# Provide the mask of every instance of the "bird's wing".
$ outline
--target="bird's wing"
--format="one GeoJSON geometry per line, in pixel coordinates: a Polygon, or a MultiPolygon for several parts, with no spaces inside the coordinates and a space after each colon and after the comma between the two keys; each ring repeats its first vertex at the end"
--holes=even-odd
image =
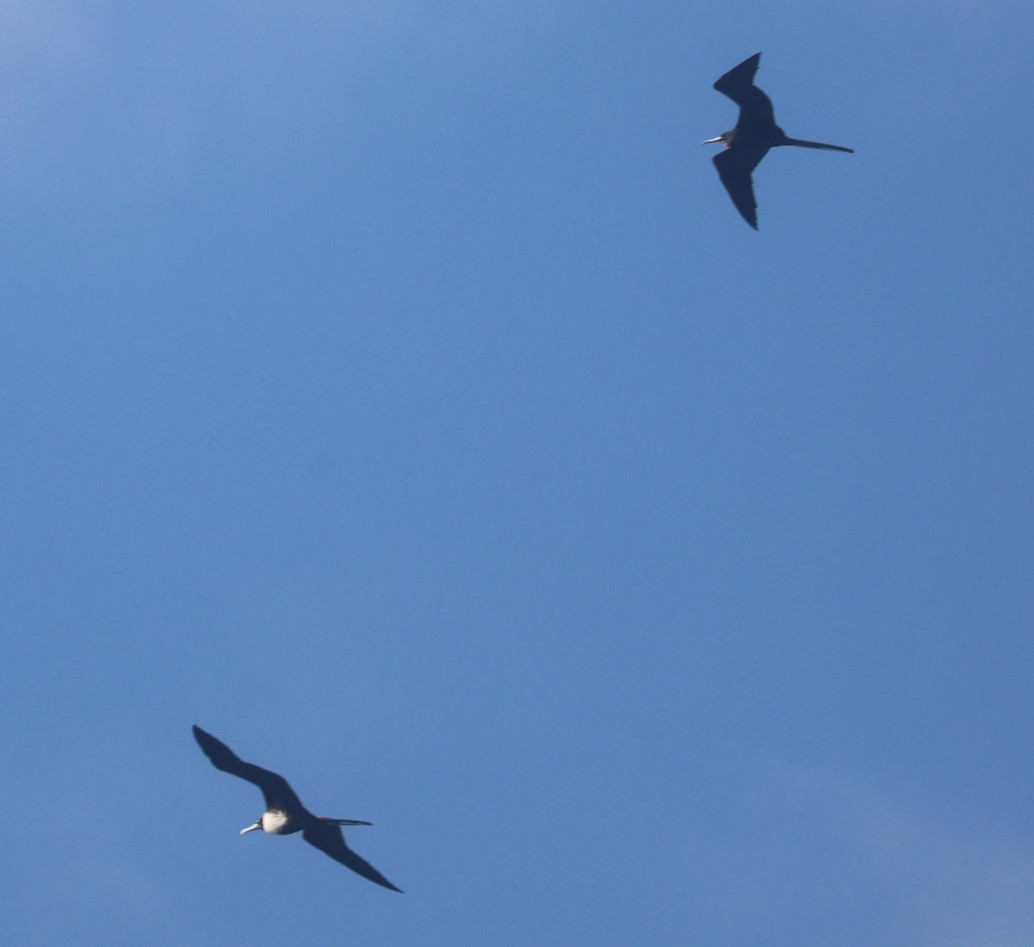
{"type": "Polygon", "coordinates": [[[267,809],[279,809],[289,811],[305,811],[298,797],[284,778],[273,772],[242,760],[225,744],[194,724],[193,731],[196,740],[205,754],[217,769],[237,776],[258,786],[262,791],[267,809]]]}
{"type": "Polygon", "coordinates": [[[303,831],[303,838],[308,842],[334,859],[370,881],[395,891],[402,892],[370,864],[347,846],[340,828],[333,824],[316,821],[307,826],[303,831]]]}
{"type": "Polygon", "coordinates": [[[757,53],[724,74],[714,83],[713,88],[729,97],[738,104],[742,105],[742,96],[746,90],[754,88],[754,77],[758,69],[761,54],[757,53]]]}
{"type": "Polygon", "coordinates": [[[734,204],[744,218],[753,228],[757,229],[757,207],[751,175],[754,169],[767,152],[767,149],[761,150],[728,148],[715,156],[713,160],[721,180],[734,204]]]}
{"type": "Polygon", "coordinates": [[[713,87],[739,105],[741,110],[738,122],[740,128],[757,124],[768,125],[775,123],[773,104],[765,93],[754,84],[754,77],[757,71],[761,54],[758,53],[738,65],[717,80],[713,87]]]}

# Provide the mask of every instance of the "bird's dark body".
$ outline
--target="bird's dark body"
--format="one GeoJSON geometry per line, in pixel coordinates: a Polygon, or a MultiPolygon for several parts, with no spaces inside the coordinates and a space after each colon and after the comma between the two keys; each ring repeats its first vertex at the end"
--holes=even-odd
{"type": "Polygon", "coordinates": [[[259,787],[263,794],[266,808],[259,820],[244,832],[261,828],[269,834],[286,835],[301,832],[305,840],[339,862],[371,881],[395,891],[401,891],[368,862],[348,847],[341,831],[340,825],[370,825],[365,821],[336,819],[316,816],[307,809],[285,779],[278,774],[242,760],[224,743],[195,725],[193,729],[194,736],[202,750],[216,768],[241,778],[259,787]]]}
{"type": "Polygon", "coordinates": [[[736,127],[705,143],[722,142],[726,149],[713,159],[721,180],[740,213],[753,228],[757,229],[756,201],[753,188],[752,173],[771,148],[781,146],[795,146],[853,153],[851,148],[791,138],[775,122],[773,105],[767,95],[753,83],[761,59],[758,53],[736,66],[714,83],[714,88],[734,101],[741,109],[736,127]]]}

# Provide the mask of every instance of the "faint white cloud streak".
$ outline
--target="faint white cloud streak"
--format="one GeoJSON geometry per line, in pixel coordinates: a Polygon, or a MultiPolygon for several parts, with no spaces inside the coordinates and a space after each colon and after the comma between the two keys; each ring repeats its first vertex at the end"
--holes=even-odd
{"type": "Polygon", "coordinates": [[[100,46],[94,20],[83,5],[61,0],[8,0],[0,6],[0,124],[4,129],[0,141],[0,168],[6,176],[18,177],[32,168],[34,154],[49,136],[55,117],[89,82],[98,62],[100,46]]]}
{"type": "Polygon", "coordinates": [[[68,0],[11,0],[0,6],[0,121],[5,129],[0,150],[0,183],[18,186],[23,194],[65,200],[60,191],[103,194],[107,207],[145,195],[188,191],[210,161],[212,147],[238,148],[240,161],[275,160],[278,142],[332,120],[338,128],[346,127],[353,110],[364,108],[366,91],[392,85],[401,71],[417,75],[464,69],[463,63],[496,63],[497,53],[521,35],[536,36],[551,29],[556,17],[544,3],[509,0],[484,5],[406,0],[359,0],[343,4],[329,0],[226,0],[159,7],[72,3],[68,0]]]}
{"type": "Polygon", "coordinates": [[[765,780],[766,809],[778,820],[781,811],[798,820],[806,813],[807,823],[794,828],[801,838],[825,836],[836,844],[839,873],[848,874],[855,869],[884,894],[880,901],[887,906],[883,943],[935,947],[946,945],[979,945],[983,947],[1024,947],[1034,942],[1034,851],[1022,846],[1007,829],[982,813],[947,813],[916,799],[904,800],[855,778],[826,771],[780,766],[765,780]]]}
{"type": "Polygon", "coordinates": [[[7,0],[0,7],[0,68],[6,78],[25,76],[60,82],[75,74],[91,57],[94,46],[91,20],[82,5],[62,0],[7,0]]]}

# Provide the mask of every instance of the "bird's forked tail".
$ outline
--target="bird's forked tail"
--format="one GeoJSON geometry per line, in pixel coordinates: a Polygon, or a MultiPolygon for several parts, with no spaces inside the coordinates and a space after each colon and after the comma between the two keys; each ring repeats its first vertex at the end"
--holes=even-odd
{"type": "Polygon", "coordinates": [[[817,149],[832,150],[849,153],[854,153],[854,149],[841,146],[787,137],[781,144],[817,149]]]}

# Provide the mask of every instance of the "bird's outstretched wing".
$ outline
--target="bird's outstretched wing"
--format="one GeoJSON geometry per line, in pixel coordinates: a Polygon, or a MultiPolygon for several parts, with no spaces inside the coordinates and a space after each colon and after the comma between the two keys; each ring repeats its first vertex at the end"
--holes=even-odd
{"type": "Polygon", "coordinates": [[[727,96],[739,105],[743,105],[742,98],[745,91],[754,87],[754,78],[759,66],[761,53],[757,53],[724,74],[714,83],[713,88],[727,96]]]}
{"type": "Polygon", "coordinates": [[[400,889],[393,884],[370,864],[347,846],[340,828],[334,824],[316,821],[307,826],[303,831],[303,838],[308,842],[334,859],[372,882],[401,893],[400,889]]]}
{"type": "Polygon", "coordinates": [[[752,172],[768,150],[741,149],[729,148],[716,155],[713,160],[721,180],[738,211],[753,228],[757,229],[757,207],[752,180],[752,172]]]}
{"type": "Polygon", "coordinates": [[[305,811],[301,802],[286,780],[278,774],[242,760],[224,743],[194,724],[193,731],[196,740],[205,754],[216,768],[239,777],[258,786],[262,791],[267,809],[277,809],[285,811],[305,811]]]}
{"type": "Polygon", "coordinates": [[[775,124],[773,104],[768,96],[754,84],[754,78],[758,68],[761,54],[757,53],[727,72],[714,83],[713,88],[733,100],[741,109],[739,124],[759,122],[766,124],[775,124]]]}

